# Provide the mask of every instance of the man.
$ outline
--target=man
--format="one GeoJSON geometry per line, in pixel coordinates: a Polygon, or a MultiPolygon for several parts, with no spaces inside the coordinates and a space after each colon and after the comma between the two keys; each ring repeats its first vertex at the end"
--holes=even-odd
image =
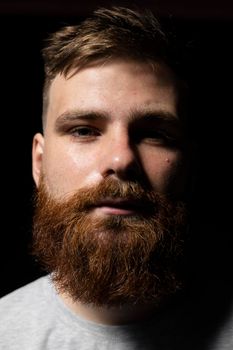
{"type": "MultiPolygon", "coordinates": [[[[187,199],[192,145],[187,133],[187,112],[184,99],[187,93],[187,87],[180,75],[176,60],[168,39],[151,13],[139,13],[125,8],[99,9],[79,26],[67,27],[51,36],[43,53],[45,64],[45,78],[43,108],[43,134],[36,134],[33,141],[33,175],[37,188],[33,235],[33,246],[34,254],[49,274],[3,298],[0,305],[2,319],[0,345],[2,349],[199,349],[201,345],[195,341],[200,337],[186,325],[186,317],[178,299],[183,284],[184,244],[187,233],[187,199]]],[[[231,346],[233,340],[228,335],[227,346],[231,346]]],[[[216,341],[217,349],[224,349],[216,341]]]]}

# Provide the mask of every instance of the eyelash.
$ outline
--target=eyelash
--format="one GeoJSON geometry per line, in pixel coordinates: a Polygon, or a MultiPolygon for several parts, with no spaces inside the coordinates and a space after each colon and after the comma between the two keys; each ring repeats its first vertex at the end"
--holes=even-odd
{"type": "Polygon", "coordinates": [[[166,144],[175,144],[176,140],[176,138],[167,132],[163,130],[155,130],[151,129],[149,130],[145,130],[136,135],[136,140],[137,138],[138,142],[143,139],[146,139],[151,141],[152,142],[158,142],[166,144]]]}
{"type": "Polygon", "coordinates": [[[85,138],[99,136],[100,134],[100,132],[95,128],[88,126],[78,126],[76,127],[71,129],[70,132],[74,137],[85,138]],[[80,131],[87,131],[87,133],[83,135],[79,135],[80,131]]]}

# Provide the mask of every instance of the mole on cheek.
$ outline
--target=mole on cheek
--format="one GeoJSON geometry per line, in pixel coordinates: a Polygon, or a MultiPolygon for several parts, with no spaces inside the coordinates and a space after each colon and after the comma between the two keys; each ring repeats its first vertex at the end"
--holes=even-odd
{"type": "Polygon", "coordinates": [[[166,163],[170,163],[170,159],[168,158],[165,159],[166,163]]]}

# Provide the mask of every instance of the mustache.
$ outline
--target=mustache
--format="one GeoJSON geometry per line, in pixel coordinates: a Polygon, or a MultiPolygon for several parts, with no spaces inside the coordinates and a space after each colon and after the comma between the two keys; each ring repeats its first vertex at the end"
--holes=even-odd
{"type": "Polygon", "coordinates": [[[163,202],[163,196],[155,191],[146,189],[140,184],[136,182],[129,182],[131,181],[124,182],[109,178],[95,186],[80,189],[72,195],[62,200],[63,203],[72,201],[74,206],[74,210],[81,212],[86,212],[90,210],[99,205],[108,205],[114,204],[117,206],[129,206],[142,211],[152,212],[156,211],[156,205],[158,202],[158,200],[163,202]]]}

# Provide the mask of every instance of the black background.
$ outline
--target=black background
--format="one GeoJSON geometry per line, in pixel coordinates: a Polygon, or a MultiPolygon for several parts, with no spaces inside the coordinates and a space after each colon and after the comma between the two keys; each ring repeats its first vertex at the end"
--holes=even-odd
{"type": "MultiPolygon", "coordinates": [[[[232,155],[233,83],[233,55],[232,51],[233,41],[233,22],[226,9],[224,15],[207,17],[209,12],[205,9],[205,16],[197,15],[193,16],[173,16],[172,25],[183,42],[188,42],[191,48],[191,55],[186,66],[193,89],[193,129],[199,144],[199,163],[197,175],[196,190],[193,200],[194,209],[198,214],[202,229],[196,233],[192,243],[192,257],[195,262],[194,275],[202,270],[203,278],[210,281],[211,286],[221,286],[227,293],[232,291],[233,236],[232,231],[232,155]]],[[[43,79],[43,68],[40,53],[44,40],[50,32],[67,23],[75,23],[84,17],[84,13],[75,15],[68,11],[64,14],[45,11],[29,11],[24,13],[17,8],[16,12],[8,10],[0,14],[0,47],[1,131],[1,238],[0,243],[1,255],[0,296],[5,294],[33,280],[43,274],[30,256],[29,249],[31,234],[32,203],[33,183],[31,173],[31,146],[33,134],[41,129],[40,117],[41,113],[41,95],[43,79]]],[[[162,17],[165,24],[171,20],[162,12],[162,17]]]]}

